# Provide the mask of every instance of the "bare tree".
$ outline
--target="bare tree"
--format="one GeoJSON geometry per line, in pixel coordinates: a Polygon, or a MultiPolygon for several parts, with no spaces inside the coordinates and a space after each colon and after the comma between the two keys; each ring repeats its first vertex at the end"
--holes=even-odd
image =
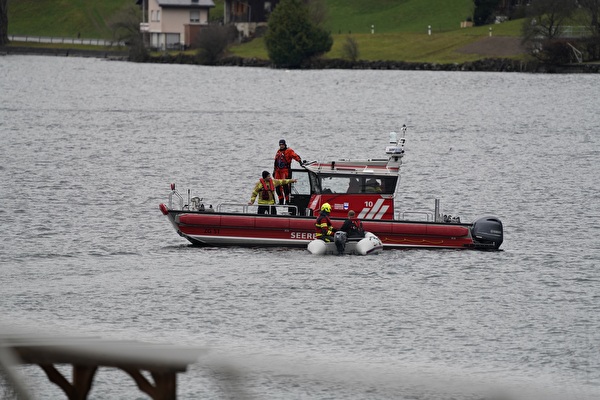
{"type": "Polygon", "coordinates": [[[579,7],[583,12],[583,25],[589,27],[590,31],[590,36],[587,42],[587,50],[591,59],[595,60],[600,59],[600,0],[578,0],[579,7]]]}
{"type": "Polygon", "coordinates": [[[572,52],[568,42],[562,37],[565,25],[570,19],[577,8],[577,0],[534,0],[528,8],[527,16],[522,28],[523,36],[523,43],[529,50],[532,55],[545,63],[552,64],[562,64],[570,62],[572,52]]]}
{"type": "Polygon", "coordinates": [[[230,45],[234,42],[237,36],[237,29],[231,25],[224,26],[218,25],[211,25],[200,30],[193,43],[193,47],[197,48],[197,59],[199,63],[207,65],[213,65],[226,55],[230,45]]]}
{"type": "Polygon", "coordinates": [[[308,0],[307,2],[309,9],[309,16],[312,23],[319,27],[323,28],[329,19],[328,8],[325,0],[308,0]]]}
{"type": "Polygon", "coordinates": [[[585,15],[588,19],[588,24],[591,29],[593,36],[600,37],[600,0],[578,0],[579,7],[583,10],[585,15]]]}
{"type": "Polygon", "coordinates": [[[9,43],[8,36],[8,0],[0,0],[0,46],[3,46],[9,43]]]}
{"type": "Polygon", "coordinates": [[[133,4],[130,4],[121,9],[108,24],[113,32],[113,39],[118,43],[124,42],[129,47],[129,59],[132,61],[144,61],[147,56],[147,51],[145,47],[142,34],[140,31],[140,25],[142,18],[140,9],[133,4]]]}
{"type": "Polygon", "coordinates": [[[577,6],[577,0],[536,0],[530,4],[528,15],[524,23],[523,30],[525,40],[551,40],[560,37],[564,26],[564,22],[570,18],[577,6]]]}
{"type": "Polygon", "coordinates": [[[357,61],[359,57],[359,50],[357,41],[351,36],[347,36],[345,41],[342,47],[342,57],[353,62],[357,61]]]}

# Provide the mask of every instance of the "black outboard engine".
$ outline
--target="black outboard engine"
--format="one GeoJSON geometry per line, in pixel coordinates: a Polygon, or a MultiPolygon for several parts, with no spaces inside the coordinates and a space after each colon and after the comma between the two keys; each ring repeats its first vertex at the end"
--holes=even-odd
{"type": "Polygon", "coordinates": [[[475,248],[483,248],[498,249],[503,241],[503,227],[502,223],[498,218],[491,216],[483,217],[475,221],[471,229],[471,233],[475,243],[475,248]]]}
{"type": "Polygon", "coordinates": [[[347,238],[347,233],[342,231],[336,231],[334,235],[334,242],[336,246],[338,253],[338,255],[343,254],[345,250],[345,246],[347,238]]]}

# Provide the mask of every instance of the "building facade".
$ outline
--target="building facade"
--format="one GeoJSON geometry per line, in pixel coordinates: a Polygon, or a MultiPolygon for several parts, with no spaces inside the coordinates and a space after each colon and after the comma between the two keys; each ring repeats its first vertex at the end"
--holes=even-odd
{"type": "Polygon", "coordinates": [[[215,6],[213,0],[138,0],[137,3],[142,7],[143,21],[140,26],[140,31],[147,35],[148,45],[152,48],[161,50],[185,48],[190,46],[202,27],[208,25],[209,13],[211,8],[215,6]]]}

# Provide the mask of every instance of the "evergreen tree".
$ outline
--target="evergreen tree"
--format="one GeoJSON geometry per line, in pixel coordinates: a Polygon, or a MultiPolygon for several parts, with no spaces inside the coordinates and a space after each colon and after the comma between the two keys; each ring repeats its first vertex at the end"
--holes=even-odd
{"type": "Polygon", "coordinates": [[[308,6],[300,0],[282,0],[277,6],[269,18],[268,30],[265,36],[265,42],[269,57],[276,67],[282,67],[297,68],[307,59],[329,52],[333,43],[330,33],[319,27],[310,19],[308,6]]]}
{"type": "Polygon", "coordinates": [[[0,46],[8,44],[8,4],[7,0],[0,0],[0,46]]]}
{"type": "Polygon", "coordinates": [[[488,24],[492,22],[493,13],[499,4],[499,0],[474,0],[474,6],[475,4],[473,19],[475,25],[479,26],[488,24]]]}

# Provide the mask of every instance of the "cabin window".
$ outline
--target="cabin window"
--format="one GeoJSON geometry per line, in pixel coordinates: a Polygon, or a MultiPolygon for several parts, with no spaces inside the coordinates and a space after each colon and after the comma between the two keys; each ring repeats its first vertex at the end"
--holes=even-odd
{"type": "Polygon", "coordinates": [[[192,23],[196,23],[200,22],[200,11],[198,10],[191,10],[190,13],[190,22],[192,23]]]}
{"type": "Polygon", "coordinates": [[[321,175],[320,182],[321,191],[316,193],[328,194],[329,193],[343,193],[358,194],[371,193],[392,194],[394,193],[397,180],[397,177],[373,176],[366,177],[353,175],[349,176],[334,175],[330,176],[325,175],[321,175]]]}
{"type": "Polygon", "coordinates": [[[332,193],[347,193],[349,181],[349,177],[333,176],[321,176],[321,193],[325,194],[332,193]]]}

